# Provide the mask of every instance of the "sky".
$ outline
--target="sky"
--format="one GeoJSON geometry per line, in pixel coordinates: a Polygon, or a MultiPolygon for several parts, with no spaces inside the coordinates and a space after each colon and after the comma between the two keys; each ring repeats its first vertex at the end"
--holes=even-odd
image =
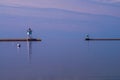
{"type": "MultiPolygon", "coordinates": [[[[81,12],[88,13],[97,14],[110,15],[120,17],[120,9],[119,11],[120,4],[120,0],[50,0],[52,1],[46,0],[1,0],[0,2],[0,6],[6,6],[10,8],[17,7],[23,7],[38,8],[54,8],[67,10],[81,12]]],[[[5,13],[3,12],[8,12],[4,10],[1,12],[5,13]]]]}
{"type": "Polygon", "coordinates": [[[103,24],[105,26],[110,26],[105,24],[113,22],[113,24],[118,26],[118,24],[120,16],[120,9],[119,11],[120,5],[120,0],[50,0],[52,1],[46,0],[1,0],[0,3],[0,13],[1,19],[0,21],[3,21],[0,23],[3,27],[4,30],[6,25],[6,28],[8,28],[8,25],[19,30],[20,26],[24,26],[28,25],[33,26],[38,28],[38,25],[43,26],[42,29],[56,29],[60,30],[60,29],[64,30],[75,30],[73,31],[79,30],[83,31],[87,29],[88,27],[88,25],[95,26],[94,29],[101,28],[96,24],[93,23],[96,21],[100,24],[99,26],[103,24]],[[85,24],[85,22],[86,20],[87,24],[85,24]],[[67,26],[70,26],[69,29],[68,28],[67,26]],[[81,28],[81,27],[85,27],[86,28],[81,28]],[[103,22],[106,21],[106,23],[103,22]],[[107,18],[109,17],[110,19],[107,18]],[[8,24],[5,23],[7,22],[8,24]],[[50,27],[47,26],[49,25],[50,27]],[[32,19],[34,20],[31,20],[32,19]],[[17,26],[19,27],[16,27],[17,26]],[[55,27],[56,26],[58,27],[55,27]],[[81,30],[82,29],[84,30],[81,30]]]}

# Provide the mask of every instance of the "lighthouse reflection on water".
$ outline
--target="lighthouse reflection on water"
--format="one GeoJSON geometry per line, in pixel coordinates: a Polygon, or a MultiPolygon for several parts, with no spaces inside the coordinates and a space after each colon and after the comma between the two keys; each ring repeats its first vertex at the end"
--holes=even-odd
{"type": "Polygon", "coordinates": [[[30,41],[27,42],[28,53],[28,57],[29,63],[31,63],[32,53],[32,42],[30,41]]]}
{"type": "MultiPolygon", "coordinates": [[[[32,52],[32,42],[31,41],[27,41],[28,54],[28,59],[31,64],[32,52]]],[[[31,39],[32,37],[32,29],[30,27],[27,31],[27,35],[28,39],[31,39]]]]}
{"type": "MultiPolygon", "coordinates": [[[[32,41],[27,41],[27,49],[28,59],[29,63],[31,63],[32,53],[32,41]]],[[[27,39],[32,39],[32,29],[30,27],[27,31],[27,39]]],[[[20,53],[21,44],[19,43],[17,43],[16,47],[17,45],[17,52],[20,53]]]]}

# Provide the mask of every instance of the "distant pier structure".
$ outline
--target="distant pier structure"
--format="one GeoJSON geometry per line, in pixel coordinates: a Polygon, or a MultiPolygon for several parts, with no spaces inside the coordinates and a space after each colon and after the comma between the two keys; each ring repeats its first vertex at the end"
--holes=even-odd
{"type": "Polygon", "coordinates": [[[87,34],[85,38],[86,41],[120,41],[120,38],[90,38],[88,34],[87,34]]]}
{"type": "Polygon", "coordinates": [[[32,29],[30,28],[28,28],[27,33],[27,38],[13,38],[12,39],[10,38],[1,39],[0,37],[0,42],[6,42],[4,41],[9,42],[14,41],[12,42],[17,41],[43,41],[40,39],[36,38],[32,38],[32,29]]]}

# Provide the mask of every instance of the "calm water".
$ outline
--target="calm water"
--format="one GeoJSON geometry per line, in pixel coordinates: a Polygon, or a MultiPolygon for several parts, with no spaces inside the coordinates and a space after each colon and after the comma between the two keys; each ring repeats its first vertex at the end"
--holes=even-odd
{"type": "Polygon", "coordinates": [[[1,42],[0,45],[0,80],[120,80],[120,57],[120,42],[118,41],[92,41],[90,42],[84,41],[84,36],[76,37],[75,36],[67,37],[69,35],[66,35],[66,37],[62,36],[58,36],[44,37],[42,38],[42,42],[32,42],[31,45],[30,50],[28,50],[28,44],[27,42],[1,42]],[[17,43],[21,43],[21,48],[17,48],[16,45],[17,43]]]}

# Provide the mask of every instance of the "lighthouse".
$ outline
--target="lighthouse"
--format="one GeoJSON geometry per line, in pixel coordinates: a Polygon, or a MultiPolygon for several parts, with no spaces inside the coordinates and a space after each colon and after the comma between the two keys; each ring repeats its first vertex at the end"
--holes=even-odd
{"type": "Polygon", "coordinates": [[[32,37],[32,29],[30,27],[27,31],[27,35],[28,39],[31,39],[32,37]]]}

